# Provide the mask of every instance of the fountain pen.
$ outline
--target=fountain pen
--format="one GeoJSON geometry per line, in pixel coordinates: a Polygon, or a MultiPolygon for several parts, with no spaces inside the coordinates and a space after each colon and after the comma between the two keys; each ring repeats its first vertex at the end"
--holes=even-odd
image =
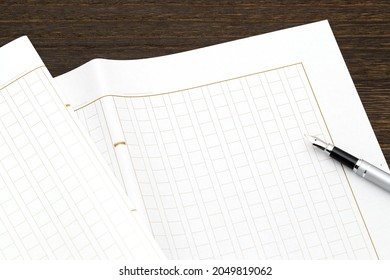
{"type": "Polygon", "coordinates": [[[327,143],[318,138],[313,136],[305,135],[312,144],[316,147],[326,152],[329,156],[343,164],[345,166],[353,170],[353,172],[376,185],[390,192],[390,174],[385,172],[371,164],[348,153],[340,149],[329,143],[327,143]]]}

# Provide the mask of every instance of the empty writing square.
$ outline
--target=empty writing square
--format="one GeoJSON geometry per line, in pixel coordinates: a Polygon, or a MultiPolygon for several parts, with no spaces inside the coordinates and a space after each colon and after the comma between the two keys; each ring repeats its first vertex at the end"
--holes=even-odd
{"type": "Polygon", "coordinates": [[[291,238],[284,240],[284,242],[287,252],[294,252],[298,250],[300,250],[300,246],[298,241],[297,238],[293,237],[294,238],[291,238]]]}
{"type": "Polygon", "coordinates": [[[271,109],[264,109],[259,112],[258,112],[260,116],[262,122],[269,121],[273,120],[274,118],[273,114],[271,109]]]}
{"type": "Polygon", "coordinates": [[[190,225],[190,228],[192,232],[199,232],[203,231],[204,232],[205,230],[203,220],[200,218],[195,218],[197,219],[192,219],[189,225],[190,225]]]}
{"type": "Polygon", "coordinates": [[[340,239],[340,235],[338,229],[335,227],[331,227],[333,228],[329,228],[324,230],[326,237],[328,241],[328,242],[332,242],[340,239]]]}
{"type": "Polygon", "coordinates": [[[215,94],[214,96],[212,91],[210,92],[212,96],[212,101],[215,108],[217,108],[227,106],[227,104],[225,96],[222,94],[215,94]]]}
{"type": "Polygon", "coordinates": [[[304,206],[299,208],[294,209],[295,214],[298,221],[304,221],[310,218],[311,217],[310,214],[311,214],[308,208],[309,207],[304,206]]]}
{"type": "Polygon", "coordinates": [[[256,86],[261,85],[261,82],[259,77],[256,73],[255,75],[251,75],[246,77],[246,81],[247,81],[249,87],[253,87],[256,86]]]}
{"type": "Polygon", "coordinates": [[[307,94],[305,88],[299,88],[297,89],[293,89],[292,92],[294,97],[296,101],[299,101],[307,98],[307,94]]]}
{"type": "Polygon", "coordinates": [[[290,224],[291,222],[289,214],[287,211],[283,211],[285,212],[282,212],[274,214],[274,217],[278,226],[284,226],[290,224]]]}
{"type": "MultiPolygon", "coordinates": [[[[213,201],[205,203],[206,210],[208,214],[209,215],[213,215],[219,213],[220,213],[220,207],[218,203],[219,202],[213,201]]],[[[193,207],[193,209],[194,211],[196,207],[193,207]]]]}
{"type": "Polygon", "coordinates": [[[282,88],[280,88],[278,92],[280,92],[282,93],[274,94],[274,99],[277,106],[279,106],[284,105],[289,103],[288,97],[287,97],[286,93],[282,92],[285,90],[282,88]]]}
{"type": "Polygon", "coordinates": [[[284,92],[284,88],[283,84],[280,80],[280,78],[276,71],[271,71],[273,72],[269,72],[266,74],[269,85],[273,94],[274,93],[284,92]],[[276,74],[273,73],[275,72],[276,74]]]}
{"type": "MultiPolygon", "coordinates": [[[[178,104],[183,103],[185,102],[182,94],[179,93],[169,94],[169,99],[172,104],[178,104]]],[[[192,91],[194,91],[193,89],[192,91]]]]}
{"type": "Polygon", "coordinates": [[[286,76],[287,77],[289,78],[298,76],[299,74],[298,69],[297,71],[297,66],[295,65],[292,66],[284,67],[284,69],[283,69],[286,76]]]}
{"type": "Polygon", "coordinates": [[[237,103],[242,102],[247,100],[246,97],[246,95],[242,90],[238,89],[237,91],[231,92],[230,93],[230,94],[232,98],[234,103],[237,103]]]}
{"type": "Polygon", "coordinates": [[[331,251],[333,255],[337,255],[345,252],[345,248],[342,241],[340,240],[330,243],[329,244],[331,251]]]}
{"type": "Polygon", "coordinates": [[[272,201],[270,201],[270,205],[273,213],[279,213],[283,211],[285,211],[285,205],[283,199],[276,199],[272,201]]]}
{"type": "Polygon", "coordinates": [[[234,79],[227,81],[227,86],[228,84],[229,89],[231,92],[236,91],[241,89],[242,87],[239,79],[234,79]]]}
{"type": "Polygon", "coordinates": [[[297,195],[290,196],[290,200],[293,207],[295,208],[299,208],[306,205],[306,202],[304,196],[301,194],[295,194],[297,195]]]}
{"type": "Polygon", "coordinates": [[[288,82],[291,89],[298,89],[303,87],[303,86],[300,76],[296,76],[298,77],[294,77],[288,78],[288,82]]]}
{"type": "Polygon", "coordinates": [[[223,119],[231,116],[231,113],[228,107],[226,106],[222,106],[224,107],[219,107],[215,109],[215,110],[217,114],[217,116],[219,119],[223,119]]]}
{"type": "Polygon", "coordinates": [[[334,227],[336,226],[335,221],[333,215],[329,214],[328,215],[324,215],[319,217],[319,219],[323,228],[325,229],[329,228],[334,227]]]}
{"type": "Polygon", "coordinates": [[[350,237],[349,239],[351,243],[352,249],[355,250],[356,250],[367,247],[362,236],[360,235],[356,235],[358,236],[350,237]]]}
{"type": "Polygon", "coordinates": [[[276,132],[278,131],[278,127],[275,121],[273,120],[269,121],[263,122],[263,126],[265,131],[267,134],[276,132]]]}
{"type": "MultiPolygon", "coordinates": [[[[179,116],[188,115],[188,111],[186,105],[181,103],[177,104],[175,104],[171,107],[173,107],[173,110],[176,116],[179,116]]],[[[195,106],[194,107],[194,108],[196,112],[203,111],[205,110],[201,110],[195,106]]]]}
{"type": "Polygon", "coordinates": [[[357,223],[358,222],[352,222],[350,223],[344,225],[344,226],[348,235],[348,236],[352,236],[357,235],[361,233],[359,226],[357,223]]]}
{"type": "Polygon", "coordinates": [[[247,102],[246,101],[244,102],[236,103],[235,106],[237,113],[241,115],[243,114],[247,114],[247,113],[251,112],[250,108],[247,102]]]}
{"type": "Polygon", "coordinates": [[[307,219],[300,222],[299,223],[300,228],[302,233],[305,234],[307,234],[315,232],[316,230],[315,226],[312,220],[313,219],[307,219]]]}
{"type": "Polygon", "coordinates": [[[258,202],[249,206],[249,207],[251,214],[252,218],[254,218],[266,216],[266,212],[264,207],[261,203],[261,201],[256,201],[258,202]]]}
{"type": "MultiPolygon", "coordinates": [[[[259,110],[263,110],[271,107],[268,101],[267,97],[263,96],[261,97],[257,97],[254,99],[256,108],[259,110]]],[[[256,90],[252,89],[251,90],[253,95],[255,98],[254,91],[256,90]]],[[[263,93],[262,95],[264,95],[263,93]]]]}
{"type": "Polygon", "coordinates": [[[216,228],[224,226],[224,218],[222,214],[218,213],[217,214],[209,215],[209,220],[211,225],[212,224],[214,228],[216,228]]]}

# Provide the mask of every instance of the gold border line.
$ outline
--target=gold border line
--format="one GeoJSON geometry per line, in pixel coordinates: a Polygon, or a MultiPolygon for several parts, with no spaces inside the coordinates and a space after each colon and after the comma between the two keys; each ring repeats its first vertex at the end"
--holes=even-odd
{"type": "MultiPolygon", "coordinates": [[[[326,121],[313,88],[306,70],[302,62],[295,63],[262,71],[236,77],[197,86],[173,91],[154,94],[129,95],[117,94],[109,94],[101,96],[73,110],[77,111],[86,107],[98,101],[103,98],[108,97],[138,98],[165,95],[198,88],[212,85],[237,79],[243,78],[254,75],[269,72],[280,69],[296,65],[301,65],[305,74],[307,80],[309,84],[310,88],[319,110],[327,131],[330,137],[331,142],[334,143],[333,139],[326,121]]],[[[359,205],[357,201],[350,182],[346,173],[345,168],[341,164],[344,175],[346,179],[359,213],[362,219],[372,245],[377,258],[379,261],[379,256],[375,246],[371,235],[369,231],[365,220],[362,213],[359,205]]]]}
{"type": "Polygon", "coordinates": [[[300,64],[300,62],[296,63],[295,63],[284,66],[278,67],[275,68],[249,74],[231,78],[219,81],[201,85],[183,89],[167,92],[152,94],[129,95],[119,94],[107,94],[99,97],[89,102],[74,109],[74,111],[77,111],[84,108],[101,99],[107,97],[114,97],[135,98],[139,98],[155,96],[165,95],[193,89],[225,82],[237,79],[243,78],[254,75],[268,72],[300,64]]]}
{"type": "MultiPolygon", "coordinates": [[[[346,179],[351,192],[354,200],[358,209],[360,215],[362,219],[372,245],[374,249],[374,251],[378,260],[380,259],[371,235],[368,229],[368,227],[364,218],[360,207],[358,203],[355,195],[350,182],[348,178],[347,174],[345,170],[344,165],[341,164],[342,169],[346,179]]],[[[301,64],[305,74],[310,87],[316,102],[322,118],[325,124],[326,128],[331,140],[332,144],[334,144],[329,128],[326,122],[322,111],[311,83],[305,68],[302,62],[299,64],[301,64]]]]}
{"type": "Polygon", "coordinates": [[[11,82],[6,82],[6,84],[2,87],[0,89],[1,90],[5,89],[7,87],[18,80],[35,71],[41,68],[46,68],[46,66],[44,65],[37,67],[25,73],[20,75],[21,76],[18,76],[10,81],[11,82]]]}

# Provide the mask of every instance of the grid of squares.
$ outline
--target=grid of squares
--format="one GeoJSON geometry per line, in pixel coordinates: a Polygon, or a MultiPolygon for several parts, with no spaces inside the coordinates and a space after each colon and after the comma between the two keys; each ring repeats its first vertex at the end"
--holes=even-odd
{"type": "Polygon", "coordinates": [[[173,192],[167,180],[167,173],[164,169],[157,167],[163,165],[160,158],[154,154],[158,149],[156,141],[150,140],[147,133],[151,127],[150,121],[142,121],[145,117],[142,116],[143,110],[145,105],[142,100],[136,105],[139,110],[135,111],[133,107],[124,99],[120,99],[114,98],[119,118],[122,120],[121,125],[127,128],[124,132],[128,150],[131,156],[132,163],[142,196],[153,235],[168,258],[177,258],[186,256],[190,256],[190,251],[188,246],[181,246],[186,243],[183,227],[178,222],[179,213],[176,205],[170,205],[174,201],[173,192]],[[147,165],[153,166],[159,176],[156,176],[147,172],[147,165]],[[132,122],[131,114],[138,114],[141,121],[138,123],[132,122]],[[146,133],[138,138],[136,135],[136,127],[146,133]],[[156,184],[153,186],[153,181],[158,184],[160,188],[155,188],[156,184]],[[141,156],[143,153],[148,155],[147,159],[141,156]],[[176,250],[169,250],[173,245],[176,250]],[[163,212],[158,210],[163,208],[163,212]]]}
{"type": "MultiPolygon", "coordinates": [[[[341,244],[345,244],[352,253],[349,257],[356,258],[373,258],[368,249],[369,241],[366,234],[364,237],[362,231],[366,232],[362,224],[359,225],[357,216],[360,216],[358,212],[353,210],[354,202],[348,187],[342,183],[341,168],[337,168],[333,160],[332,160],[316,150],[315,159],[311,159],[307,155],[302,146],[303,139],[297,139],[294,132],[289,134],[289,139],[294,149],[297,149],[296,158],[302,172],[305,176],[305,182],[310,195],[310,199],[315,203],[315,209],[329,245],[332,256],[336,258],[348,258],[346,252],[343,252],[341,244]],[[315,166],[320,169],[321,178],[317,175],[313,175],[315,166]],[[314,161],[320,162],[315,165],[314,161]],[[331,202],[326,205],[325,201],[331,202]]],[[[315,105],[314,100],[310,100],[307,90],[299,73],[302,68],[290,67],[279,72],[279,78],[284,76],[286,87],[291,91],[290,98],[293,98],[294,110],[298,111],[299,120],[295,118],[293,121],[300,122],[304,129],[308,134],[315,135],[323,139],[327,138],[319,125],[319,114],[314,111],[315,105]]],[[[302,127],[299,132],[302,136],[302,127]]]]}
{"type": "Polygon", "coordinates": [[[56,98],[46,72],[42,69],[38,69],[17,80],[2,90],[0,97],[0,123],[2,134],[0,145],[0,168],[2,176],[0,190],[3,195],[0,212],[2,223],[0,229],[4,241],[0,243],[1,258],[10,259],[18,258],[41,259],[57,259],[134,258],[147,257],[150,252],[143,247],[144,239],[140,237],[144,233],[136,232],[135,224],[129,223],[128,213],[123,206],[104,185],[105,177],[99,174],[98,170],[66,119],[66,110],[56,98]]]}
{"type": "Polygon", "coordinates": [[[337,258],[373,258],[375,253],[341,168],[323,154],[308,152],[312,147],[303,140],[304,133],[326,138],[326,129],[302,65],[295,65],[214,84],[168,94],[133,98],[114,97],[118,113],[154,235],[169,258],[267,258],[314,259],[337,258]]]}
{"type": "Polygon", "coordinates": [[[106,119],[102,115],[101,102],[96,102],[85,108],[85,110],[77,111],[76,113],[79,119],[82,120],[83,124],[86,128],[93,141],[103,156],[110,168],[114,171],[113,164],[112,155],[110,152],[108,147],[113,145],[108,142],[109,137],[106,126],[102,126],[105,124],[104,119],[106,119]]]}
{"type": "MultiPolygon", "coordinates": [[[[265,120],[258,122],[255,118],[255,112],[251,111],[249,99],[239,80],[234,80],[221,85],[213,85],[209,90],[213,104],[216,109],[217,120],[222,130],[228,148],[225,154],[232,157],[235,169],[242,185],[236,189],[243,192],[250,209],[250,215],[246,217],[246,221],[253,219],[255,223],[256,233],[259,236],[266,258],[279,258],[284,257],[295,258],[302,257],[295,232],[292,227],[288,211],[282,198],[267,153],[267,148],[260,136],[264,132],[259,129],[257,123],[262,123],[265,127],[265,120]],[[235,137],[231,138],[231,133],[235,133],[235,137]]],[[[262,109],[266,113],[265,108],[262,109]]]]}
{"type": "Polygon", "coordinates": [[[119,161],[116,154],[113,144],[112,138],[110,132],[110,127],[103,108],[102,101],[98,101],[93,103],[81,110],[76,111],[77,116],[79,120],[80,120],[95,144],[98,150],[102,155],[105,161],[113,172],[125,190],[126,190],[125,185],[121,171],[119,167],[119,161]]]}
{"type": "Polygon", "coordinates": [[[300,180],[298,173],[306,175],[311,174],[303,166],[296,163],[296,157],[303,149],[306,154],[298,158],[307,161],[309,154],[302,138],[305,130],[296,134],[299,140],[288,138],[288,131],[299,128],[292,111],[290,102],[283,82],[280,78],[280,71],[273,71],[249,77],[237,87],[242,88],[244,84],[251,93],[250,99],[254,106],[254,112],[258,112],[258,118],[262,124],[262,138],[267,147],[268,157],[274,161],[274,172],[279,175],[277,179],[272,178],[271,183],[279,182],[270,188],[265,186],[269,195],[269,199],[275,200],[283,210],[288,209],[289,216],[285,213],[279,221],[279,230],[282,237],[286,235],[287,241],[283,240],[288,256],[294,258],[310,257],[314,259],[329,258],[334,257],[322,246],[327,246],[325,237],[320,236],[324,229],[319,225],[312,198],[307,194],[303,180],[300,180]],[[298,241],[302,250],[298,250],[298,241]],[[292,142],[293,146],[289,147],[292,142]]]}

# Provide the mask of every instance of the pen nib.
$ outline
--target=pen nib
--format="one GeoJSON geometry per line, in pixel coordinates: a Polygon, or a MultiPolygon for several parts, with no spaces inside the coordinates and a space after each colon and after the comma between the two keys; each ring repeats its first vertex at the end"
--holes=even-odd
{"type": "Polygon", "coordinates": [[[325,150],[328,145],[328,144],[323,141],[320,139],[316,137],[308,135],[305,134],[304,136],[315,146],[323,150],[325,150]]]}

